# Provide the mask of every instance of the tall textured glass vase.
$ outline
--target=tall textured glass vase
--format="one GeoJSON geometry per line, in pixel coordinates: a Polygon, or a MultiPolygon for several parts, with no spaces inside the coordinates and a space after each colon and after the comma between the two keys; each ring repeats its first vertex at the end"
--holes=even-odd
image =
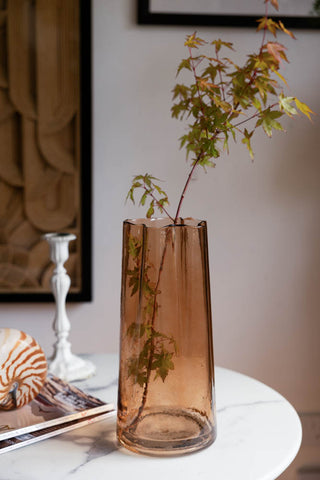
{"type": "Polygon", "coordinates": [[[120,443],[133,451],[156,455],[174,455],[192,452],[208,446],[216,439],[213,350],[206,222],[187,218],[173,226],[168,219],[151,219],[125,220],[123,227],[122,288],[121,299],[121,334],[117,432],[120,443]]]}

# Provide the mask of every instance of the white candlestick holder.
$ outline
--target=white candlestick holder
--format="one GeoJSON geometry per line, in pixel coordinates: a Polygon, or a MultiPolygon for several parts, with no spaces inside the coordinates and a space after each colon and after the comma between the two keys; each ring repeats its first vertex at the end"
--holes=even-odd
{"type": "Polygon", "coordinates": [[[51,260],[56,265],[51,280],[51,286],[56,304],[56,310],[53,325],[56,337],[53,356],[49,360],[49,372],[57,376],[66,381],[74,381],[88,378],[94,375],[96,371],[95,365],[71,353],[71,344],[68,339],[71,326],[66,311],[66,299],[70,286],[71,280],[63,265],[69,257],[69,242],[76,239],[75,234],[61,233],[49,233],[42,236],[49,243],[51,260]]]}

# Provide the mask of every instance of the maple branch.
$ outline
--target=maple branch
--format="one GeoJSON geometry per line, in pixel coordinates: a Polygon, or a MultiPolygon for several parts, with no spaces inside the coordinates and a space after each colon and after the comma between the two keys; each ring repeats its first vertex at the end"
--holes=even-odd
{"type": "Polygon", "coordinates": [[[202,154],[202,151],[198,156],[195,162],[192,167],[191,171],[190,171],[188,176],[184,187],[180,198],[176,213],[174,220],[175,225],[176,224],[180,213],[182,203],[185,196],[186,191],[191,180],[191,179],[196,167],[198,164],[201,158],[202,154]]]}
{"type": "MultiPolygon", "coordinates": [[[[263,47],[265,42],[268,26],[267,27],[267,22],[265,22],[263,35],[262,38],[259,54],[261,55],[263,47]]],[[[268,17],[268,1],[266,1],[265,4],[265,19],[269,18],[268,17]]]]}
{"type": "Polygon", "coordinates": [[[143,186],[144,190],[150,195],[156,204],[160,211],[161,213],[161,210],[164,211],[167,216],[174,222],[174,221],[173,217],[169,214],[165,207],[161,204],[150,190],[144,185],[143,186]]]}
{"type": "MultiPolygon", "coordinates": [[[[222,74],[220,69],[219,68],[218,73],[221,87],[220,88],[222,95],[223,101],[225,101],[225,91],[223,83],[222,74]]],[[[217,63],[221,63],[219,57],[217,45],[216,44],[215,48],[217,59],[217,63]]]]}
{"type": "MultiPolygon", "coordinates": [[[[155,339],[152,335],[151,342],[150,351],[147,368],[147,376],[144,384],[142,396],[141,403],[136,416],[131,422],[130,427],[131,428],[138,423],[144,410],[147,399],[150,380],[152,369],[152,365],[154,358],[154,351],[155,347],[154,343],[155,339]]],[[[153,309],[152,313],[151,324],[151,329],[155,330],[154,329],[157,307],[157,296],[159,292],[159,286],[163,269],[169,238],[170,229],[167,229],[166,234],[165,243],[159,268],[157,282],[154,291],[153,309]]]]}
{"type": "MultiPolygon", "coordinates": [[[[257,112],[244,120],[233,125],[233,128],[235,128],[247,122],[260,115],[262,113],[258,111],[259,112],[257,112]]],[[[275,103],[268,107],[269,108],[271,109],[278,105],[279,104],[275,103]]],[[[226,130],[230,130],[230,127],[229,129],[226,130]]]]}
{"type": "MultiPolygon", "coordinates": [[[[200,103],[200,107],[202,115],[205,120],[206,117],[205,112],[203,107],[203,103],[198,83],[198,78],[196,72],[196,68],[194,65],[194,59],[192,55],[192,51],[191,47],[188,47],[190,59],[191,59],[191,66],[195,80],[196,84],[197,91],[200,103]]],[[[208,131],[206,128],[206,134],[208,139],[208,131]]],[[[177,217],[176,215],[175,220],[177,217]]]]}

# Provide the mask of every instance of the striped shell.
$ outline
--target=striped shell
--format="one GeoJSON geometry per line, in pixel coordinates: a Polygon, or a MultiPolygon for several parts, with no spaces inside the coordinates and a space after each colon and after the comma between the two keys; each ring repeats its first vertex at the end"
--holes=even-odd
{"type": "Polygon", "coordinates": [[[28,403],[37,396],[43,385],[46,378],[47,368],[47,364],[45,356],[41,348],[35,340],[29,335],[19,330],[7,328],[0,328],[0,409],[10,410],[15,408],[19,408],[28,403]]]}

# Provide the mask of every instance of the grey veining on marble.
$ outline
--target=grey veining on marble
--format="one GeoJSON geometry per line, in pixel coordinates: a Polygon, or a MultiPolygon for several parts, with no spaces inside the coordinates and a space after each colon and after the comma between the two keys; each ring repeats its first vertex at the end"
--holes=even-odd
{"type": "MultiPolygon", "coordinates": [[[[116,422],[115,415],[105,420],[48,440],[7,453],[0,456],[0,480],[97,480],[104,479],[113,480],[127,476],[131,480],[157,480],[182,478],[186,480],[275,480],[293,460],[300,446],[301,440],[301,427],[299,419],[293,407],[279,394],[265,385],[253,379],[229,370],[216,368],[216,383],[218,436],[216,442],[208,448],[194,454],[171,458],[148,457],[131,453],[118,445],[115,432],[116,422]]],[[[97,376],[75,384],[103,400],[116,404],[117,392],[118,357],[114,355],[101,355],[88,356],[97,365],[97,376]]]]}

